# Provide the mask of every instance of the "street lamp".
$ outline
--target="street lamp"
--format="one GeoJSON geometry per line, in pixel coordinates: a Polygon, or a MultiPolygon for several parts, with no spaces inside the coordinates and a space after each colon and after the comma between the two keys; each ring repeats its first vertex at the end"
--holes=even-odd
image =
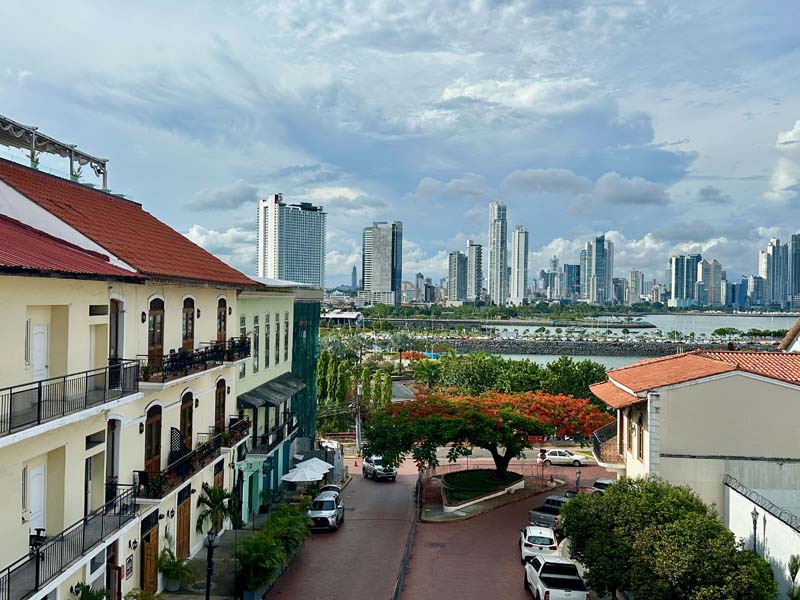
{"type": "Polygon", "coordinates": [[[759,514],[754,505],[753,512],[752,510],[751,514],[753,525],[753,552],[757,554],[757,545],[756,541],[757,533],[757,526],[759,514]]]}
{"type": "Polygon", "coordinates": [[[205,600],[210,600],[210,594],[211,580],[213,572],[213,555],[215,540],[216,542],[217,533],[210,529],[207,534],[207,560],[206,579],[205,600]]]}
{"type": "Polygon", "coordinates": [[[361,404],[363,392],[363,385],[360,381],[357,385],[357,394],[356,417],[356,441],[357,453],[360,454],[361,452],[361,404]]]}
{"type": "Polygon", "coordinates": [[[576,493],[580,493],[580,484],[581,470],[577,468],[576,473],[576,493]]]}

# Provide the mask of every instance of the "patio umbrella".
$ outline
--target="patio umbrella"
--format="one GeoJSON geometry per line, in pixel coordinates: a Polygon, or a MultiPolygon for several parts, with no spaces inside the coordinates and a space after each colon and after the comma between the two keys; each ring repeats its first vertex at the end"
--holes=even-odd
{"type": "Polygon", "coordinates": [[[316,457],[312,457],[312,458],[296,464],[296,468],[302,467],[306,467],[312,468],[321,472],[324,474],[334,468],[331,464],[316,457]]]}
{"type": "Polygon", "coordinates": [[[310,467],[296,467],[281,477],[282,481],[293,482],[298,483],[319,481],[323,478],[323,474],[318,469],[314,469],[310,467]]]}

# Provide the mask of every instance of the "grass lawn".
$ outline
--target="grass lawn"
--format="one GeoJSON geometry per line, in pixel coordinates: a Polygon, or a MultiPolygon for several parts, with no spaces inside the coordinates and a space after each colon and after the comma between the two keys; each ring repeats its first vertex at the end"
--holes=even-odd
{"type": "Polygon", "coordinates": [[[500,490],[522,479],[522,475],[510,472],[502,478],[498,477],[496,471],[492,469],[474,469],[445,474],[442,479],[446,497],[449,504],[456,504],[500,490]]]}

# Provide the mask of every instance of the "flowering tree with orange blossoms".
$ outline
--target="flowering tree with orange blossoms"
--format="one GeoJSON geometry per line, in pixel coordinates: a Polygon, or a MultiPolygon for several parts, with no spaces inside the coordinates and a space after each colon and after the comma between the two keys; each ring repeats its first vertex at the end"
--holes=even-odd
{"type": "Polygon", "coordinates": [[[469,455],[473,446],[485,449],[492,455],[498,475],[505,475],[510,461],[521,456],[524,450],[532,447],[530,436],[549,434],[568,436],[580,441],[589,437],[592,432],[611,421],[612,417],[595,406],[588,400],[539,392],[511,393],[487,392],[477,396],[460,395],[450,390],[437,390],[430,394],[421,394],[413,401],[391,405],[368,421],[366,429],[370,452],[382,455],[387,463],[396,464],[406,455],[411,455],[420,469],[439,465],[436,453],[438,446],[449,446],[448,460],[454,461],[460,456],[469,455]]]}

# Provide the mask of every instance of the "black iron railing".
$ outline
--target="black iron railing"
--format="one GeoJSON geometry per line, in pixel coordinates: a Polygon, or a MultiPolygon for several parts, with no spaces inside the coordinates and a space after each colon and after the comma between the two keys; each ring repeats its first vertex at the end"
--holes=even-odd
{"type": "Polygon", "coordinates": [[[283,423],[277,425],[267,433],[259,435],[252,435],[250,438],[250,446],[249,453],[261,455],[267,454],[271,452],[294,432],[297,428],[297,417],[292,413],[288,413],[283,423]]]}
{"type": "Polygon", "coordinates": [[[103,506],[61,532],[53,536],[41,535],[31,536],[31,548],[29,553],[0,572],[0,600],[21,600],[41,589],[82,557],[89,553],[105,539],[134,518],[136,509],[136,496],[134,487],[116,484],[117,495],[103,506]]]}
{"type": "Polygon", "coordinates": [[[593,432],[592,437],[594,454],[596,459],[602,461],[603,457],[602,448],[605,443],[614,438],[617,434],[617,422],[616,420],[608,424],[593,432]]]}
{"type": "Polygon", "coordinates": [[[158,499],[162,498],[210,464],[221,455],[221,449],[233,445],[245,437],[250,426],[250,422],[246,419],[238,419],[222,432],[216,434],[213,430],[207,434],[199,433],[197,445],[195,449],[176,460],[160,472],[136,471],[134,476],[137,483],[137,491],[139,498],[158,499]]]}
{"type": "Polygon", "coordinates": [[[209,369],[227,362],[233,362],[250,356],[250,339],[246,337],[232,338],[224,342],[211,342],[202,344],[199,348],[189,351],[181,349],[162,356],[138,355],[137,358],[141,364],[141,377],[143,381],[165,382],[174,379],[209,369]]]}
{"type": "Polygon", "coordinates": [[[129,360],[113,360],[111,366],[71,374],[0,389],[0,436],[18,432],[69,414],[109,402],[139,391],[139,365],[137,361],[129,360]]]}

